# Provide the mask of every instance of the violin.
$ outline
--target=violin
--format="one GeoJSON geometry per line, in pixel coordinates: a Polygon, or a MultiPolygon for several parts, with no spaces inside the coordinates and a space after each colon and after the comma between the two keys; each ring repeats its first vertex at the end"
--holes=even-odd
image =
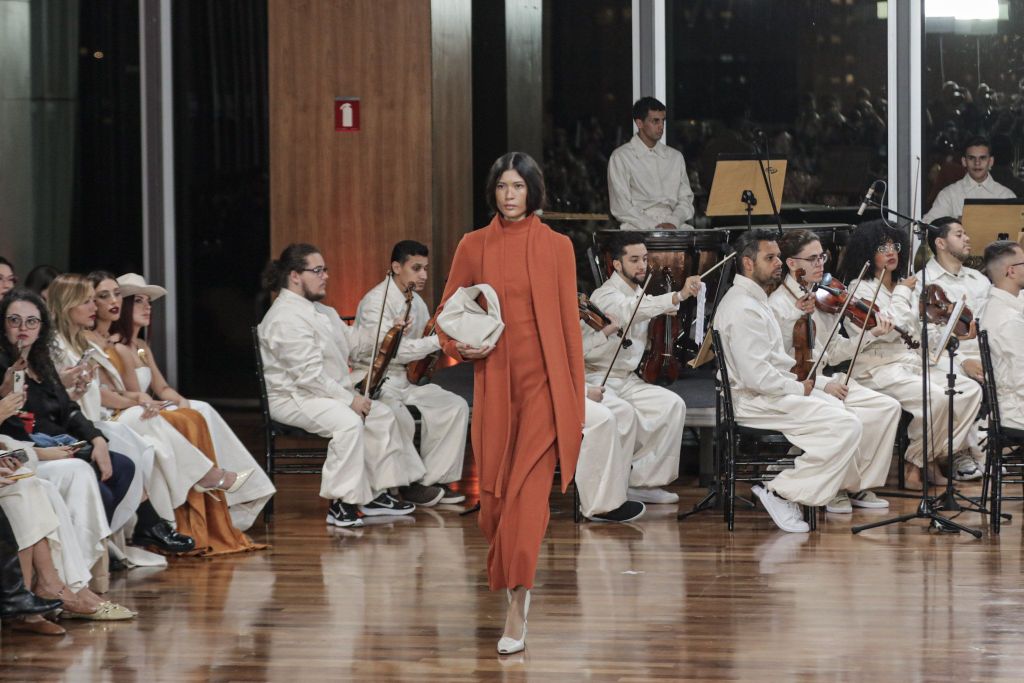
{"type": "MultiPolygon", "coordinates": [[[[586,294],[582,293],[578,293],[578,306],[580,319],[590,327],[595,330],[600,332],[607,326],[612,324],[611,319],[606,316],[596,305],[591,302],[586,294]]],[[[616,333],[618,337],[622,338],[622,347],[627,348],[632,345],[632,340],[624,337],[623,329],[619,329],[616,333]]]]}
{"type": "MultiPolygon", "coordinates": [[[[839,313],[849,296],[848,288],[840,281],[827,272],[822,280],[814,287],[816,309],[834,315],[839,313]]],[[[846,308],[845,313],[846,318],[852,321],[859,327],[870,330],[877,325],[876,314],[881,312],[878,306],[859,298],[854,298],[846,308]]],[[[915,349],[920,348],[920,343],[916,340],[904,329],[898,326],[892,327],[899,335],[908,348],[915,349]]]]}
{"type": "MultiPolygon", "coordinates": [[[[404,292],[406,302],[405,311],[402,321],[393,325],[387,332],[377,348],[377,352],[366,378],[356,385],[356,389],[362,394],[374,400],[379,398],[382,386],[387,378],[387,370],[397,351],[403,336],[405,327],[411,313],[414,284],[410,283],[404,292]]],[[[386,297],[382,305],[386,307],[386,297]]]]}
{"type": "MultiPolygon", "coordinates": [[[[940,285],[932,284],[925,287],[925,299],[921,304],[928,322],[935,325],[947,325],[956,305],[950,300],[940,285]]],[[[959,338],[967,337],[970,333],[971,325],[974,321],[974,316],[966,304],[962,309],[958,319],[954,325],[953,332],[959,338]]]]}
{"type": "MultiPolygon", "coordinates": [[[[681,336],[682,322],[677,315],[673,316],[665,314],[652,319],[649,327],[647,347],[637,369],[637,374],[647,383],[666,385],[673,383],[678,379],[682,366],[676,355],[676,339],[681,336]]],[[[675,289],[670,268],[664,267],[661,276],[665,293],[674,291],[675,289]]]]}
{"type": "MultiPolygon", "coordinates": [[[[425,357],[407,364],[406,369],[407,378],[410,383],[414,385],[418,385],[424,380],[429,380],[432,376],[442,352],[439,350],[430,353],[425,357]]],[[[425,327],[422,336],[425,338],[436,334],[436,319],[438,314],[436,312],[428,322],[425,327]]]]}
{"type": "MultiPolygon", "coordinates": [[[[801,316],[794,324],[793,332],[794,356],[796,363],[791,370],[801,382],[808,378],[810,368],[813,364],[815,331],[815,326],[810,312],[801,316]]],[[[794,273],[794,277],[805,295],[810,292],[803,282],[807,272],[803,269],[797,269],[794,273]]]]}

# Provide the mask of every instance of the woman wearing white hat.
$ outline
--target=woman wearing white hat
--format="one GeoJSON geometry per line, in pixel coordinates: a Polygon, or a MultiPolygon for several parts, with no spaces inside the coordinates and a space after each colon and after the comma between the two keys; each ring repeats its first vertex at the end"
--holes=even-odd
{"type": "MultiPolygon", "coordinates": [[[[127,391],[152,392],[160,400],[173,402],[178,408],[191,408],[201,414],[207,423],[219,465],[228,471],[225,478],[209,489],[225,491],[233,523],[239,529],[244,530],[250,527],[266,503],[276,490],[265,473],[216,410],[206,402],[186,399],[166,382],[146,342],[140,338],[140,332],[150,324],[152,302],[168,294],[164,288],[149,284],[139,274],[129,273],[116,278],[122,298],[120,319],[111,325],[111,335],[120,337],[115,349],[126,371],[122,375],[127,391]],[[233,472],[244,473],[249,470],[245,479],[240,475],[235,479],[233,472]]],[[[203,491],[207,487],[196,487],[203,491]]]]}

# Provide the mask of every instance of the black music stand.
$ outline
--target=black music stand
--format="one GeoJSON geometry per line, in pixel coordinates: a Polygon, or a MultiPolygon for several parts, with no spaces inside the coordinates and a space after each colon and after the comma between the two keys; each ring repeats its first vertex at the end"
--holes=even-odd
{"type": "Polygon", "coordinates": [[[773,197],[782,197],[788,160],[784,157],[751,155],[747,154],[720,154],[715,169],[706,214],[711,217],[747,216],[748,228],[752,222],[752,215],[766,216],[775,214],[773,197]],[[770,194],[764,177],[770,178],[770,194]]]}

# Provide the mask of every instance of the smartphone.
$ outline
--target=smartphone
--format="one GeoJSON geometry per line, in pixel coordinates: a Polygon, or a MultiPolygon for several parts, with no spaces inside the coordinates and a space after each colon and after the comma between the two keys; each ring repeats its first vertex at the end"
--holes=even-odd
{"type": "Polygon", "coordinates": [[[24,449],[19,449],[3,453],[0,453],[0,458],[10,457],[14,458],[19,462],[23,464],[27,463],[29,459],[27,453],[24,449]]]}
{"type": "Polygon", "coordinates": [[[14,372],[13,379],[13,393],[23,393],[25,386],[25,370],[19,370],[14,372]]]}
{"type": "Polygon", "coordinates": [[[88,445],[88,441],[77,441],[67,446],[74,450],[78,450],[88,445]]]}

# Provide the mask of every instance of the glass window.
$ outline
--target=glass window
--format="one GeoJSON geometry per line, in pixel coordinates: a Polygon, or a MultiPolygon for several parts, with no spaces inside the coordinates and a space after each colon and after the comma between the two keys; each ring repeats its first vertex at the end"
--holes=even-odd
{"type": "Polygon", "coordinates": [[[687,162],[699,217],[705,205],[719,153],[750,153],[762,130],[772,152],[789,158],[783,205],[854,205],[870,181],[887,175],[887,24],[880,3],[875,0],[794,0],[787,2],[733,1],[708,3],[666,3],[668,116],[667,143],[681,150],[687,162]]]}

